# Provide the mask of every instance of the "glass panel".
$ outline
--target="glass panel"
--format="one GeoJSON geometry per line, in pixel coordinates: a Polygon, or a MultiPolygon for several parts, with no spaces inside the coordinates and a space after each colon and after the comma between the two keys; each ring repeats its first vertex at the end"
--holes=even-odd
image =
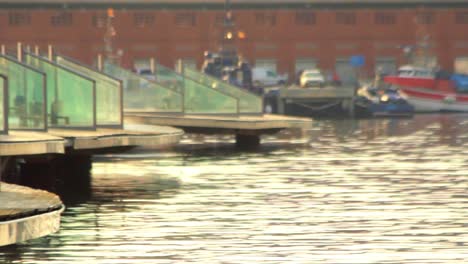
{"type": "Polygon", "coordinates": [[[262,113],[262,109],[263,105],[262,98],[251,93],[247,91],[237,87],[229,84],[220,80],[197,71],[193,69],[188,68],[184,68],[184,74],[191,79],[195,80],[211,88],[216,89],[236,98],[239,100],[239,109],[240,113],[262,113]]]}
{"type": "Polygon", "coordinates": [[[0,73],[6,75],[8,79],[9,93],[9,128],[12,129],[35,130],[47,130],[45,107],[45,74],[28,67],[25,65],[18,62],[14,59],[4,56],[0,56],[0,73]]]}
{"type": "Polygon", "coordinates": [[[57,63],[82,74],[96,81],[96,96],[97,126],[123,126],[122,113],[122,87],[120,81],[81,64],[70,59],[59,56],[57,56],[56,61],[57,63]]]}
{"type": "Polygon", "coordinates": [[[182,92],[184,85],[184,77],[172,70],[159,64],[156,65],[155,74],[155,80],[159,83],[178,92],[182,93],[182,92]]]}
{"type": "Polygon", "coordinates": [[[8,117],[6,116],[7,110],[7,100],[6,102],[7,96],[7,90],[5,78],[2,76],[0,76],[0,134],[5,134],[8,132],[7,129],[7,119],[8,117]]]}
{"type": "Polygon", "coordinates": [[[220,92],[202,84],[187,78],[186,77],[184,81],[185,85],[184,104],[186,113],[198,114],[238,114],[237,109],[237,104],[238,100],[235,98],[220,92]]]}
{"type": "Polygon", "coordinates": [[[47,99],[48,105],[47,110],[49,125],[51,127],[95,129],[96,123],[96,115],[94,107],[95,101],[95,85],[94,81],[58,65],[43,58],[25,54],[24,59],[26,63],[46,73],[47,79],[47,99]]]}
{"type": "Polygon", "coordinates": [[[238,114],[238,100],[222,91],[215,90],[207,86],[192,79],[186,78],[172,70],[157,63],[156,68],[156,80],[164,83],[177,91],[184,91],[184,112],[194,114],[198,113],[202,114],[238,114]]]}
{"type": "Polygon", "coordinates": [[[176,91],[144,78],[144,77],[122,68],[115,65],[106,63],[104,66],[104,72],[123,81],[124,91],[124,106],[125,110],[142,111],[167,112],[182,112],[182,94],[176,91]]]}

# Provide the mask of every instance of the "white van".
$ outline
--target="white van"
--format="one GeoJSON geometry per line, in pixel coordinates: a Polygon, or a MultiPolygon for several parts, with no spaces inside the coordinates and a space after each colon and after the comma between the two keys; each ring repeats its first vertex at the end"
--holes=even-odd
{"type": "Polygon", "coordinates": [[[252,69],[252,81],[254,85],[259,86],[271,86],[280,84],[281,85],[286,84],[288,79],[288,74],[286,74],[280,75],[270,69],[266,68],[258,67],[256,67],[252,69]]]}
{"type": "Polygon", "coordinates": [[[304,70],[301,75],[300,78],[300,87],[304,88],[311,87],[323,87],[325,84],[325,79],[323,75],[320,70],[316,69],[310,69],[308,70],[304,70]]]}

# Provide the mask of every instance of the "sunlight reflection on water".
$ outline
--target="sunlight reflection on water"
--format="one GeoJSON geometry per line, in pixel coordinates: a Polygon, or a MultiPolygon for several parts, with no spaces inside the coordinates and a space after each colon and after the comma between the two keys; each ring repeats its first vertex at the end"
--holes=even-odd
{"type": "Polygon", "coordinates": [[[12,247],[0,249],[0,263],[27,263],[290,263],[468,263],[468,164],[467,159],[468,115],[423,115],[401,120],[319,121],[307,132],[289,131],[276,136],[265,137],[263,146],[256,152],[238,152],[229,144],[223,144],[228,138],[209,137],[208,148],[199,146],[204,137],[185,137],[183,145],[171,152],[159,153],[140,152],[95,158],[92,172],[92,195],[83,201],[70,204],[63,216],[62,230],[56,234],[12,247]]]}

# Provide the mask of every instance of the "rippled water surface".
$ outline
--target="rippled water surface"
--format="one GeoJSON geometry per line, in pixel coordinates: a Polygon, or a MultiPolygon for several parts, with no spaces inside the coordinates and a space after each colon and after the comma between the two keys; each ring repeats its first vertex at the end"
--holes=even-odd
{"type": "Polygon", "coordinates": [[[134,152],[120,155],[96,157],[93,164],[91,194],[70,202],[63,216],[61,231],[47,237],[0,249],[0,263],[190,263],[434,263],[468,263],[468,115],[421,115],[410,119],[391,120],[387,119],[351,121],[317,121],[307,132],[288,131],[277,136],[264,137],[262,147],[257,151],[236,151],[233,146],[221,142],[232,141],[232,137],[187,137],[182,146],[170,151],[160,152],[134,152]]]}

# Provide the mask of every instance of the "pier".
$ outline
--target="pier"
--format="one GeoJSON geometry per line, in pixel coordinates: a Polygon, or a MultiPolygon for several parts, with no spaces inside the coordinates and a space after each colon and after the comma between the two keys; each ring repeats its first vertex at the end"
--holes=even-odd
{"type": "Polygon", "coordinates": [[[181,129],[187,133],[210,134],[230,134],[235,135],[237,147],[257,147],[260,143],[260,136],[264,134],[273,134],[287,128],[300,127],[305,128],[311,125],[310,119],[302,118],[295,118],[278,115],[241,115],[237,116],[199,115],[168,115],[152,113],[135,113],[127,112],[125,115],[125,121],[129,123],[163,125],[176,127],[181,129]]]}
{"type": "Polygon", "coordinates": [[[181,72],[176,72],[162,65],[157,64],[153,65],[153,79],[149,80],[127,70],[112,64],[105,64],[103,71],[108,74],[123,81],[124,89],[124,116],[125,122],[136,124],[144,124],[172,126],[182,129],[187,133],[214,134],[233,134],[236,138],[236,146],[241,147],[255,147],[260,145],[260,135],[276,133],[283,129],[294,127],[307,127],[311,125],[311,120],[306,118],[300,118],[277,115],[264,115],[263,110],[263,98],[248,91],[192,69],[182,67],[181,72]]]}
{"type": "Polygon", "coordinates": [[[290,86],[288,87],[278,88],[275,92],[266,96],[266,105],[273,113],[291,115],[296,115],[310,116],[319,113],[326,115],[332,113],[341,113],[346,114],[349,116],[354,116],[355,109],[354,105],[355,97],[355,88],[352,86],[328,86],[321,88],[303,88],[296,86],[290,86]]]}
{"type": "Polygon", "coordinates": [[[0,180],[4,181],[0,187],[0,230],[11,230],[0,234],[0,246],[42,236],[58,230],[60,221],[60,213],[63,208],[61,201],[51,193],[20,187],[16,184],[57,193],[65,186],[73,186],[74,191],[79,192],[89,186],[91,181],[89,172],[92,165],[92,155],[120,152],[139,146],[161,149],[177,144],[184,133],[221,134],[235,134],[237,147],[255,147],[260,145],[260,135],[275,133],[285,128],[310,126],[310,119],[263,114],[263,98],[244,90],[190,69],[176,72],[157,64],[154,80],[144,78],[118,66],[107,63],[100,69],[95,69],[69,58],[49,53],[47,57],[27,52],[19,47],[16,55],[0,54],[1,105],[0,120],[0,180]],[[36,201],[23,208],[12,203],[11,199],[18,192],[36,201]],[[46,197],[42,203],[40,197],[46,197]],[[30,211],[38,214],[30,215],[30,211]]]}
{"type": "Polygon", "coordinates": [[[60,215],[63,210],[62,202],[53,192],[59,191],[63,185],[72,186],[78,192],[90,184],[89,173],[93,154],[122,152],[137,146],[151,147],[155,149],[168,147],[177,143],[183,134],[181,129],[159,126],[123,124],[122,85],[120,81],[83,65],[76,64],[72,61],[60,60],[56,57],[44,57],[19,50],[17,55],[5,54],[0,55],[0,216],[0,246],[16,243],[50,234],[58,230],[60,225],[60,215]],[[22,187],[18,185],[25,185],[33,188],[22,187]]]}
{"type": "Polygon", "coordinates": [[[11,184],[1,183],[0,200],[0,246],[17,243],[44,236],[59,230],[60,224],[60,215],[64,208],[62,203],[58,196],[46,191],[36,190],[26,187],[11,184]]]}

